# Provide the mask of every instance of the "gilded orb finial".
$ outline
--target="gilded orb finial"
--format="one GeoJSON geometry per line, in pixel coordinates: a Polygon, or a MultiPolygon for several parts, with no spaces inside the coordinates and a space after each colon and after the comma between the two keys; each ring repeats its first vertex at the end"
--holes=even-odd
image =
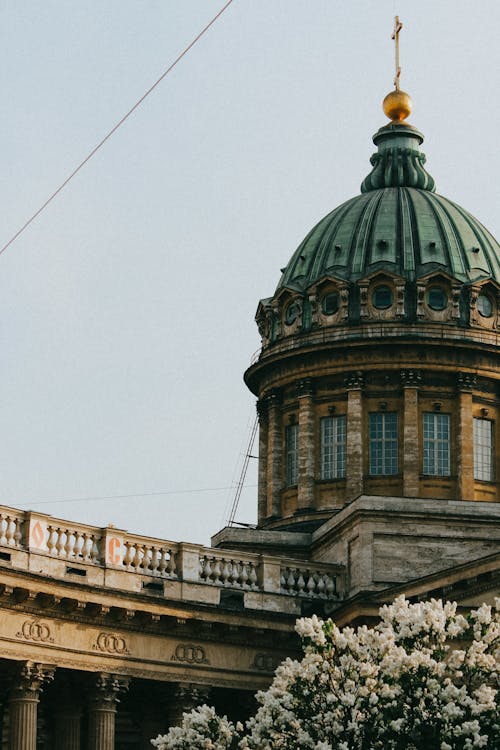
{"type": "Polygon", "coordinates": [[[402,122],[410,116],[413,107],[411,97],[405,92],[400,89],[400,82],[401,70],[399,58],[399,35],[404,25],[396,15],[393,33],[391,37],[395,43],[395,75],[394,82],[395,90],[389,93],[385,98],[383,102],[383,106],[384,112],[389,119],[395,122],[402,122]]]}

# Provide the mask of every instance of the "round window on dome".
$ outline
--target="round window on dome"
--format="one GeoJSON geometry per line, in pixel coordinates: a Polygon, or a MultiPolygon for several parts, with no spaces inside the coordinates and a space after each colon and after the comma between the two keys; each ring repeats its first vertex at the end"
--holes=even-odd
{"type": "Polygon", "coordinates": [[[324,315],[333,315],[338,311],[339,307],[339,297],[338,293],[329,293],[324,296],[322,300],[322,311],[324,315]]]}
{"type": "Polygon", "coordinates": [[[292,302],[286,307],[285,317],[285,321],[287,325],[292,325],[297,319],[300,313],[300,308],[298,302],[292,302]]]}
{"type": "Polygon", "coordinates": [[[477,303],[477,308],[482,317],[488,318],[492,316],[493,312],[493,307],[492,303],[490,299],[487,295],[483,293],[478,296],[477,303]]]}
{"type": "Polygon", "coordinates": [[[372,302],[375,308],[380,309],[386,309],[390,307],[393,303],[393,294],[392,290],[389,286],[385,285],[380,285],[375,288],[372,295],[372,302]]]}
{"type": "Polygon", "coordinates": [[[448,304],[448,296],[446,292],[442,287],[438,286],[433,286],[428,289],[427,294],[427,303],[431,309],[438,311],[444,310],[448,304]]]}

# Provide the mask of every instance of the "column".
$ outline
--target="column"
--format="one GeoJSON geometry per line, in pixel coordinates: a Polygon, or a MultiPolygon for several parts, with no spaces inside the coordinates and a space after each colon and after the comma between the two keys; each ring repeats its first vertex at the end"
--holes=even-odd
{"type": "Polygon", "coordinates": [[[81,732],[81,722],[82,712],[80,709],[67,707],[60,710],[55,713],[54,750],[80,750],[81,732]]]}
{"type": "Polygon", "coordinates": [[[404,393],[403,446],[403,497],[417,497],[419,492],[420,453],[419,442],[418,390],[421,379],[421,373],[417,370],[404,370],[400,372],[404,393]]]}
{"type": "Polygon", "coordinates": [[[169,726],[180,726],[183,718],[183,714],[189,712],[194,708],[208,702],[210,691],[208,686],[189,683],[178,683],[174,688],[168,712],[169,722],[169,726]]]}
{"type": "Polygon", "coordinates": [[[88,750],[115,750],[115,718],[120,693],[127,690],[129,683],[129,678],[106,673],[99,673],[96,678],[95,684],[89,694],[88,721],[88,750]]]}
{"type": "MultiPolygon", "coordinates": [[[[474,453],[473,430],[472,394],[476,381],[476,376],[466,373],[458,373],[459,400],[458,409],[458,438],[455,444],[451,435],[451,449],[456,451],[457,463],[457,491],[458,499],[465,500],[474,500],[474,453]]],[[[454,429],[451,425],[452,435],[454,429]]]]}
{"type": "Polygon", "coordinates": [[[268,463],[267,459],[268,439],[268,422],[267,403],[265,399],[257,401],[257,409],[259,424],[259,440],[258,463],[258,524],[262,523],[267,515],[267,475],[268,463]]]}
{"type": "Polygon", "coordinates": [[[280,397],[278,391],[274,391],[267,396],[268,412],[268,438],[267,461],[267,516],[279,516],[281,508],[281,492],[283,480],[282,475],[283,433],[281,421],[280,406],[280,397]]]}
{"type": "Polygon", "coordinates": [[[346,479],[346,493],[348,501],[354,499],[363,493],[363,410],[362,391],[364,380],[361,372],[351,373],[345,383],[348,397],[347,410],[347,456],[346,479]]]}
{"type": "Polygon", "coordinates": [[[37,734],[37,709],[43,685],[53,679],[55,667],[26,661],[18,665],[9,696],[9,737],[8,746],[9,750],[36,750],[37,734]]]}
{"type": "Polygon", "coordinates": [[[298,510],[314,508],[314,461],[315,457],[314,444],[314,419],[313,396],[313,384],[310,378],[299,381],[297,388],[297,392],[299,404],[299,435],[298,458],[298,510]]]}

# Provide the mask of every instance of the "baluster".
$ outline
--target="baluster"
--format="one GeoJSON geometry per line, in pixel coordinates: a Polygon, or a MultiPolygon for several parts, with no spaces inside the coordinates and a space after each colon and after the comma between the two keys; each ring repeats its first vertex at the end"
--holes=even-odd
{"type": "Polygon", "coordinates": [[[149,570],[153,575],[157,575],[160,561],[163,555],[163,550],[157,548],[153,545],[149,551],[149,570]]]}
{"type": "Polygon", "coordinates": [[[176,578],[177,574],[176,557],[172,550],[167,550],[169,551],[165,553],[164,557],[165,559],[168,553],[168,561],[166,565],[166,571],[167,575],[171,578],[176,578]]]}
{"type": "Polygon", "coordinates": [[[221,579],[222,585],[226,586],[229,582],[229,578],[231,573],[229,564],[227,560],[228,559],[223,558],[222,565],[221,579]]]}
{"type": "Polygon", "coordinates": [[[331,576],[325,574],[326,582],[326,594],[328,598],[329,598],[333,597],[336,593],[336,579],[331,577],[331,576]]]}
{"type": "Polygon", "coordinates": [[[5,541],[4,543],[12,547],[13,541],[13,531],[15,527],[15,523],[13,518],[9,516],[5,516],[5,528],[4,535],[5,541]]]}
{"type": "Polygon", "coordinates": [[[281,569],[280,578],[280,589],[283,591],[287,590],[286,589],[287,583],[286,585],[286,580],[283,569],[281,569]]]}
{"type": "Polygon", "coordinates": [[[48,534],[47,541],[47,546],[49,555],[57,555],[57,550],[55,546],[57,538],[57,534],[55,528],[49,525],[47,529],[48,534]]]}
{"type": "Polygon", "coordinates": [[[316,587],[316,581],[313,573],[309,573],[309,576],[306,587],[308,595],[313,597],[316,587]]]}
{"type": "Polygon", "coordinates": [[[134,556],[132,550],[132,545],[128,540],[124,542],[125,550],[125,554],[123,559],[123,563],[125,567],[129,570],[134,556]]]}
{"type": "Polygon", "coordinates": [[[132,562],[132,566],[136,572],[139,572],[144,554],[142,546],[138,544],[135,544],[135,553],[134,558],[132,562]]]}
{"type": "Polygon", "coordinates": [[[220,585],[221,581],[222,569],[220,560],[216,558],[212,558],[212,560],[208,562],[212,564],[212,582],[215,584],[220,585]]]}
{"type": "Polygon", "coordinates": [[[95,564],[99,560],[100,552],[98,542],[99,540],[97,539],[95,534],[91,534],[91,540],[92,544],[90,554],[91,558],[91,562],[95,564]]]}
{"type": "Polygon", "coordinates": [[[240,574],[240,569],[239,564],[234,561],[230,562],[229,566],[230,570],[230,576],[229,583],[236,587],[241,587],[240,574]]]}
{"type": "Polygon", "coordinates": [[[6,534],[7,534],[8,525],[7,521],[4,516],[0,513],[0,545],[5,546],[7,543],[7,538],[6,534]]]}
{"type": "Polygon", "coordinates": [[[198,575],[199,580],[205,580],[205,582],[207,577],[206,572],[206,568],[207,560],[206,556],[200,556],[199,558],[198,575]]]}
{"type": "Polygon", "coordinates": [[[65,557],[68,559],[72,558],[73,556],[75,538],[73,533],[66,529],[66,539],[64,547],[65,553],[65,557]]]}
{"type": "Polygon", "coordinates": [[[251,588],[248,583],[249,576],[248,569],[251,565],[251,563],[240,562],[241,567],[240,578],[240,584],[243,589],[251,588]]]}
{"type": "Polygon", "coordinates": [[[305,586],[305,582],[302,573],[302,571],[298,571],[298,578],[296,583],[297,591],[299,595],[303,595],[305,586]]]}
{"type": "Polygon", "coordinates": [[[324,580],[325,576],[320,574],[317,579],[317,592],[320,597],[323,598],[325,597],[325,582],[324,580]]]}
{"type": "Polygon", "coordinates": [[[294,592],[295,590],[296,581],[294,573],[291,569],[286,569],[290,571],[288,576],[287,579],[287,588],[290,593],[294,592]]]}
{"type": "Polygon", "coordinates": [[[58,557],[63,557],[64,543],[65,542],[64,535],[64,531],[60,528],[56,528],[56,540],[55,545],[56,553],[58,557]]]}
{"type": "Polygon", "coordinates": [[[14,535],[14,546],[18,547],[21,546],[22,536],[22,530],[21,532],[22,525],[22,521],[18,518],[14,519],[15,526],[14,535]]]}
{"type": "Polygon", "coordinates": [[[168,575],[169,551],[161,547],[158,551],[158,566],[156,571],[157,575],[161,576],[168,575]]]}
{"type": "Polygon", "coordinates": [[[82,535],[82,544],[80,553],[83,561],[88,562],[91,558],[90,554],[91,550],[91,538],[89,533],[85,531],[82,535]]]}
{"type": "Polygon", "coordinates": [[[250,588],[254,590],[259,588],[258,587],[257,583],[258,579],[257,572],[255,567],[253,563],[250,563],[249,580],[250,588]]]}

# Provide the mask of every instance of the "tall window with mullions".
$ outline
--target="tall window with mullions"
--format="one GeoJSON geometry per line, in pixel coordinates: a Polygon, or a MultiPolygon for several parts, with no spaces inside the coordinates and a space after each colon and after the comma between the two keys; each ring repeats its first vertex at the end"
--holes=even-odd
{"type": "Polygon", "coordinates": [[[423,418],[423,473],[427,475],[442,476],[450,476],[450,416],[447,414],[424,413],[423,418]]]}
{"type": "Polygon", "coordinates": [[[326,480],[344,478],[346,473],[346,416],[333,416],[321,418],[321,478],[326,480]]]}
{"type": "Polygon", "coordinates": [[[369,472],[371,476],[382,475],[395,475],[398,471],[398,422],[396,413],[388,412],[381,412],[369,414],[369,472]]]}
{"type": "Polygon", "coordinates": [[[493,481],[494,476],[493,471],[493,421],[474,417],[473,424],[474,458],[474,479],[482,481],[493,481]]]}
{"type": "Polygon", "coordinates": [[[299,428],[298,424],[295,424],[286,426],[286,485],[291,486],[296,485],[298,481],[298,444],[299,428]]]}

